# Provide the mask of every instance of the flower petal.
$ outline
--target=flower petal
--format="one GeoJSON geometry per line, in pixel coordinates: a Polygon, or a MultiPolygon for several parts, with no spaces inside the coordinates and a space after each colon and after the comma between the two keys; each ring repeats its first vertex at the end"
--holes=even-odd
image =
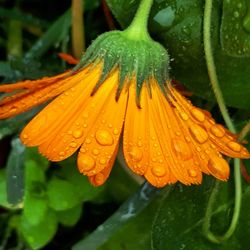
{"type": "MultiPolygon", "coordinates": [[[[54,79],[46,78],[47,82],[45,85],[45,80],[41,80],[39,83],[39,80],[33,82],[33,81],[24,81],[23,85],[27,82],[27,86],[30,83],[34,85],[26,87],[28,88],[13,95],[4,97],[0,102],[0,119],[5,119],[10,117],[27,111],[34,107],[39,105],[56,96],[57,96],[67,89],[71,87],[72,85],[76,84],[76,76],[69,76],[66,78],[63,77],[70,73],[64,73],[60,75],[62,77],[55,77],[54,79]]],[[[82,72],[86,75],[86,70],[82,72]]],[[[11,85],[16,85],[14,84],[8,84],[11,85]]],[[[16,84],[19,85],[19,83],[16,84]]]]}
{"type": "Polygon", "coordinates": [[[226,129],[221,125],[215,123],[214,119],[212,119],[210,115],[207,115],[207,111],[195,107],[182,96],[173,88],[169,84],[169,89],[181,109],[184,110],[189,117],[191,122],[190,127],[192,128],[198,127],[202,127],[207,133],[209,137],[209,141],[211,146],[215,148],[220,152],[230,157],[239,158],[250,158],[250,154],[247,149],[237,142],[236,136],[226,129]]]}
{"type": "MultiPolygon", "coordinates": [[[[84,72],[80,72],[74,76],[76,77],[69,79],[76,84],[72,87],[59,96],[49,104],[38,114],[32,119],[30,123],[25,127],[20,136],[23,143],[28,146],[37,146],[45,142],[48,142],[52,140],[58,135],[62,141],[66,139],[70,140],[73,138],[73,134],[69,134],[67,130],[64,137],[67,137],[62,139],[62,134],[61,130],[67,125],[71,125],[75,123],[75,128],[71,131],[79,130],[83,127],[79,127],[76,120],[77,115],[79,115],[78,120],[82,119],[82,111],[84,106],[89,99],[92,90],[98,80],[100,73],[100,69],[97,68],[87,74],[84,72]],[[80,117],[79,112],[81,115],[80,117]]],[[[65,150],[66,146],[65,147],[63,151],[65,150]]]]}
{"type": "Polygon", "coordinates": [[[175,179],[172,180],[177,180],[187,185],[194,184],[200,184],[202,179],[201,169],[195,161],[195,157],[194,150],[189,144],[185,135],[177,119],[172,107],[165,97],[162,92],[157,85],[151,83],[152,87],[152,98],[149,102],[150,112],[150,118],[152,122],[158,138],[160,143],[161,148],[165,159],[166,165],[170,170],[175,179]]]}
{"type": "Polygon", "coordinates": [[[120,136],[123,126],[125,113],[127,105],[128,93],[124,88],[117,102],[115,99],[116,95],[116,91],[118,87],[118,74],[116,74],[116,79],[114,79],[113,83],[109,82],[104,82],[103,85],[108,86],[105,88],[112,88],[111,94],[106,98],[104,94],[100,93],[100,88],[97,92],[94,97],[93,103],[103,103],[105,104],[96,108],[96,112],[99,114],[98,117],[89,124],[90,126],[86,139],[84,140],[78,155],[78,165],[79,171],[85,175],[89,176],[93,176],[100,172],[104,170],[103,174],[108,175],[108,173],[105,169],[111,167],[111,163],[113,158],[116,153],[119,143],[120,136]]]}

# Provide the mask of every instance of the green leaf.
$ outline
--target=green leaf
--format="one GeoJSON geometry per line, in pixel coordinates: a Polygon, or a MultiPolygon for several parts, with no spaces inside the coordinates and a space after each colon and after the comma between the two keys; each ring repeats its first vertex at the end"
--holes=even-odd
{"type": "Polygon", "coordinates": [[[89,11],[94,9],[100,6],[101,0],[85,0],[84,3],[84,9],[85,11],[89,11]]]}
{"type": "Polygon", "coordinates": [[[56,214],[59,222],[64,225],[72,227],[73,226],[77,223],[81,216],[82,212],[82,205],[79,205],[71,209],[62,211],[58,211],[56,214]]]}
{"type": "MultiPolygon", "coordinates": [[[[175,187],[175,188],[166,199],[164,199],[156,215],[152,229],[152,245],[154,250],[170,250],[174,249],[197,250],[205,249],[206,250],[229,250],[246,249],[250,242],[248,235],[250,234],[250,229],[249,225],[250,217],[249,213],[250,205],[249,201],[250,195],[250,187],[246,188],[243,194],[242,206],[240,220],[233,236],[227,241],[220,245],[214,244],[208,241],[204,236],[202,232],[202,226],[209,196],[213,185],[211,179],[206,179],[202,185],[189,187],[180,185],[175,187]]],[[[222,235],[228,228],[231,219],[233,207],[233,193],[228,183],[221,183],[213,214],[211,230],[218,235],[222,235]]]]}
{"type": "Polygon", "coordinates": [[[9,62],[6,62],[0,61],[0,76],[6,77],[10,77],[13,73],[9,62]]]}
{"type": "Polygon", "coordinates": [[[38,148],[32,147],[34,148],[28,148],[26,149],[26,153],[25,158],[27,162],[27,160],[36,161],[34,162],[40,169],[44,170],[48,170],[46,169],[48,168],[50,163],[49,162],[47,159],[38,152],[38,148]]]}
{"type": "Polygon", "coordinates": [[[6,178],[6,174],[5,169],[0,169],[0,206],[8,207],[9,205],[7,201],[7,193],[6,178]]]}
{"type": "Polygon", "coordinates": [[[48,183],[47,191],[48,195],[49,205],[52,208],[57,211],[61,211],[70,209],[81,203],[81,199],[78,192],[74,185],[67,181],[54,177],[48,183]]]}
{"type": "Polygon", "coordinates": [[[25,183],[28,188],[30,188],[33,184],[34,183],[41,183],[41,184],[45,183],[45,173],[43,168],[38,165],[36,161],[30,159],[25,161],[25,183]]]}
{"type": "MultiPolygon", "coordinates": [[[[171,69],[170,73],[172,78],[177,80],[186,85],[195,94],[208,100],[214,100],[214,95],[210,86],[204,54],[202,25],[203,21],[204,1],[196,0],[164,0],[160,1],[155,1],[150,16],[149,27],[151,35],[167,48],[170,56],[173,60],[170,65],[171,69]]],[[[250,58],[240,58],[227,55],[222,49],[220,38],[220,26],[222,2],[226,1],[213,1],[214,5],[214,9],[212,19],[212,28],[211,32],[212,36],[214,53],[218,76],[225,100],[226,104],[229,106],[247,109],[250,109],[250,103],[248,99],[250,95],[249,72],[250,58]]],[[[109,6],[114,15],[124,28],[131,22],[139,2],[139,0],[125,1],[127,0],[106,0],[109,6]]],[[[228,25],[233,25],[231,20],[228,25]]]]}
{"type": "Polygon", "coordinates": [[[105,187],[95,187],[90,184],[86,176],[84,176],[80,174],[76,167],[76,161],[75,157],[71,157],[59,163],[62,167],[62,169],[58,171],[57,170],[57,175],[61,178],[66,180],[71,183],[74,187],[82,202],[83,201],[88,201],[93,200],[103,192],[104,188],[105,187]]]}
{"type": "Polygon", "coordinates": [[[25,59],[29,59],[38,58],[42,56],[50,47],[62,41],[68,33],[68,29],[70,28],[71,24],[71,10],[67,10],[64,14],[57,19],[43,35],[33,46],[25,55],[25,59]]]}
{"type": "Polygon", "coordinates": [[[29,223],[26,218],[26,217],[22,216],[21,219],[20,226],[19,224],[19,229],[21,233],[27,242],[31,247],[33,249],[40,249],[48,243],[49,243],[54,236],[57,230],[57,219],[55,214],[52,210],[48,210],[48,212],[45,217],[43,221],[42,221],[38,224],[34,225],[29,223]]]}
{"type": "Polygon", "coordinates": [[[24,192],[24,167],[23,165],[25,148],[22,144],[19,139],[15,138],[17,139],[13,139],[11,143],[12,147],[10,155],[7,162],[6,172],[7,184],[7,199],[10,204],[15,205],[21,202],[23,198],[24,192]]]}
{"type": "Polygon", "coordinates": [[[237,56],[250,56],[250,2],[241,0],[233,0],[229,1],[223,1],[223,13],[222,17],[221,36],[221,40],[223,52],[228,55],[237,56]]]}

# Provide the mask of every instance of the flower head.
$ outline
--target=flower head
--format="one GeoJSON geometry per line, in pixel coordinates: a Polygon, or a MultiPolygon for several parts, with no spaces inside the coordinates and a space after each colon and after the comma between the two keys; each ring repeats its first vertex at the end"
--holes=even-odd
{"type": "Polygon", "coordinates": [[[222,158],[222,154],[232,157],[245,158],[250,158],[250,153],[236,141],[236,136],[214,121],[209,112],[195,107],[173,87],[168,75],[169,59],[167,51],[160,45],[147,36],[133,38],[133,29],[122,31],[117,31],[106,33],[95,40],[86,52],[79,64],[72,70],[53,77],[48,77],[33,81],[24,81],[14,84],[0,85],[0,92],[10,93],[0,101],[0,119],[4,119],[21,113],[49,100],[53,99],[44,109],[33,118],[23,130],[20,137],[23,143],[28,146],[38,146],[40,153],[52,161],[62,161],[78,151],[77,164],[79,171],[88,177],[92,185],[102,185],[108,177],[112,168],[119,146],[119,141],[123,140],[123,151],[126,163],[135,173],[144,176],[153,186],[160,187],[179,181],[187,185],[202,183],[202,173],[212,175],[221,180],[227,180],[230,172],[228,163],[222,158]]]}

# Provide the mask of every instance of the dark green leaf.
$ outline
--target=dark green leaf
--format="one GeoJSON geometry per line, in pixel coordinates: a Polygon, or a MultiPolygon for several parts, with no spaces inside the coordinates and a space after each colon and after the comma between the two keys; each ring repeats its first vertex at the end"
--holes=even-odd
{"type": "Polygon", "coordinates": [[[157,195],[160,191],[146,183],[129,199],[125,202],[122,205],[112,216],[101,225],[91,234],[87,237],[73,246],[73,250],[83,250],[81,249],[95,250],[107,241],[111,237],[130,220],[136,217],[144,208],[148,206],[151,202],[157,195]]]}
{"type": "Polygon", "coordinates": [[[33,249],[39,249],[46,245],[54,236],[57,230],[57,219],[55,214],[52,210],[48,210],[48,212],[45,217],[44,220],[39,223],[40,224],[33,225],[28,222],[24,216],[21,217],[21,221],[19,227],[20,232],[31,247],[33,249]]]}
{"type": "Polygon", "coordinates": [[[13,73],[10,65],[9,62],[5,62],[1,61],[0,64],[0,76],[6,77],[10,77],[12,74],[13,73]]]}
{"type": "MultiPolygon", "coordinates": [[[[164,199],[155,219],[152,230],[152,244],[154,250],[173,250],[177,249],[194,250],[213,250],[217,249],[224,250],[228,250],[247,249],[247,246],[250,242],[248,235],[250,234],[250,229],[249,225],[250,217],[248,212],[250,207],[249,203],[250,193],[250,187],[246,188],[244,193],[243,204],[239,223],[235,233],[230,239],[221,245],[217,245],[210,242],[206,239],[202,232],[202,227],[208,199],[213,186],[213,181],[209,179],[205,181],[204,180],[202,185],[189,187],[185,186],[177,186],[166,199],[164,199]]],[[[227,229],[231,219],[233,207],[233,194],[228,183],[221,183],[213,214],[211,230],[218,235],[222,235],[227,229]]]]}
{"type": "Polygon", "coordinates": [[[62,211],[58,211],[56,214],[59,222],[64,225],[67,226],[73,226],[77,223],[81,216],[82,212],[82,205],[79,205],[71,209],[62,211]]]}
{"type": "Polygon", "coordinates": [[[70,209],[81,203],[81,199],[78,192],[74,185],[69,182],[55,177],[48,182],[47,193],[48,191],[49,206],[55,210],[57,211],[61,211],[70,209]]]}
{"type": "Polygon", "coordinates": [[[221,40],[223,52],[228,55],[237,56],[250,56],[250,2],[241,0],[233,0],[229,1],[223,1],[223,13],[222,17],[221,36],[221,40]]]}
{"type": "Polygon", "coordinates": [[[29,59],[38,58],[42,56],[50,47],[62,41],[67,34],[68,34],[68,30],[71,24],[71,11],[69,10],[56,20],[44,34],[33,46],[25,55],[25,59],[29,59]]]}
{"type": "Polygon", "coordinates": [[[5,169],[1,169],[0,172],[0,206],[8,207],[9,205],[7,201],[7,196],[6,179],[6,174],[5,169]]]}
{"type": "Polygon", "coordinates": [[[24,193],[24,156],[25,148],[22,144],[19,139],[13,139],[11,145],[12,145],[12,149],[10,155],[8,159],[7,166],[6,174],[7,178],[7,196],[8,202],[14,205],[15,205],[22,201],[22,200],[24,193]]]}

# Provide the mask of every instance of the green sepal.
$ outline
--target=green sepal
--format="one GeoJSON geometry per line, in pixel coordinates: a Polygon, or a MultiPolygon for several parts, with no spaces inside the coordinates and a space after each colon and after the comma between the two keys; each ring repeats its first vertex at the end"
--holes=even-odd
{"type": "Polygon", "coordinates": [[[136,78],[136,87],[137,85],[136,94],[137,103],[139,107],[140,94],[143,83],[149,84],[150,79],[154,78],[164,93],[166,81],[169,79],[169,57],[165,48],[151,39],[141,40],[131,38],[127,36],[125,31],[112,31],[103,34],[96,39],[89,47],[77,66],[72,71],[76,71],[91,64],[95,64],[99,62],[103,62],[103,66],[102,73],[99,80],[92,93],[93,95],[97,89],[98,89],[108,76],[112,70],[114,70],[117,66],[119,69],[119,80],[116,98],[118,99],[126,80],[131,80],[132,76],[136,78]]]}

